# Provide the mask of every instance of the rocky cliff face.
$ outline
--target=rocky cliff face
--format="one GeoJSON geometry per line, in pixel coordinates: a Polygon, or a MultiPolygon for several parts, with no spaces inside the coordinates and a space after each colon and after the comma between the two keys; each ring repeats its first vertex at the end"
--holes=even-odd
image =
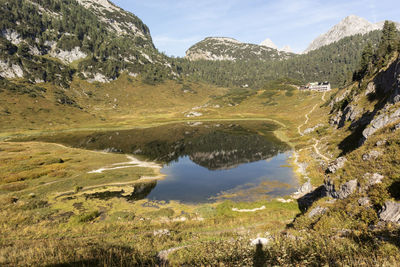
{"type": "MultiPolygon", "coordinates": [[[[338,41],[348,36],[360,34],[365,34],[377,30],[382,30],[384,22],[380,22],[375,24],[368,21],[367,20],[354,15],[350,15],[344,19],[338,24],[334,26],[326,33],[321,35],[314,40],[308,47],[304,52],[305,53],[315,50],[321,47],[338,41]]],[[[398,28],[400,29],[400,24],[397,23],[398,28]]]]}
{"type": "Polygon", "coordinates": [[[192,60],[199,60],[222,61],[220,60],[237,61],[260,60],[267,61],[275,61],[284,60],[292,57],[294,54],[277,50],[277,49],[262,45],[243,43],[231,38],[213,37],[209,37],[191,47],[187,50],[185,58],[192,60]]]}
{"type": "Polygon", "coordinates": [[[338,128],[344,127],[346,122],[350,122],[349,129],[356,130],[361,133],[359,136],[359,144],[363,143],[372,135],[379,130],[387,126],[400,120],[400,56],[389,64],[385,69],[381,71],[369,81],[363,81],[364,84],[356,85],[342,92],[331,102],[332,112],[330,123],[338,128]],[[372,102],[376,104],[372,105],[366,105],[364,104],[372,102]]]}

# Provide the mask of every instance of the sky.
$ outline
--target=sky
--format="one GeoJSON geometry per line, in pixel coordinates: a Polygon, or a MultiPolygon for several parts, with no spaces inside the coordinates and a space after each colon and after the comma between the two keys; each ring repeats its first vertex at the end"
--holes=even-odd
{"type": "Polygon", "coordinates": [[[110,0],[116,5],[135,14],[149,27],[155,45],[160,52],[164,52],[170,56],[183,57],[188,48],[207,37],[230,37],[246,43],[259,44],[268,37],[279,47],[289,45],[296,52],[304,51],[312,40],[328,30],[348,15],[356,15],[373,22],[388,20],[400,22],[400,12],[398,0],[263,0],[110,0]]]}

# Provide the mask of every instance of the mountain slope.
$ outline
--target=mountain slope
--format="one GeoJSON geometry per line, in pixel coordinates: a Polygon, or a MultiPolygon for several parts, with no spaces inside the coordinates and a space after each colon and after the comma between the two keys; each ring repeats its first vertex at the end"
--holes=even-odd
{"type": "Polygon", "coordinates": [[[293,56],[293,53],[282,52],[268,46],[243,43],[231,38],[215,37],[209,37],[194,45],[187,50],[185,58],[191,60],[204,60],[219,61],[223,60],[234,61],[247,61],[251,60],[274,61],[287,59],[293,56]]]}
{"type": "Polygon", "coordinates": [[[90,0],[64,0],[47,0],[43,1],[35,0],[10,1],[0,0],[0,44],[3,52],[0,56],[0,76],[7,78],[26,78],[30,83],[52,82],[58,85],[68,86],[74,74],[91,81],[107,82],[116,78],[124,71],[135,75],[139,73],[153,71],[147,69],[147,64],[156,65],[167,73],[171,74],[170,66],[166,66],[167,59],[154,48],[149,30],[145,24],[134,15],[115,6],[107,0],[98,1],[90,0]]]}
{"type": "Polygon", "coordinates": [[[334,86],[342,86],[346,81],[351,80],[353,72],[357,69],[361,56],[362,51],[368,42],[376,46],[379,42],[382,31],[374,31],[367,34],[350,36],[329,45],[322,47],[307,54],[298,55],[292,54],[293,56],[285,60],[260,60],[257,56],[255,59],[246,61],[212,61],[210,60],[184,61],[180,63],[183,67],[184,73],[197,80],[204,81],[222,86],[240,86],[247,85],[254,88],[261,88],[269,81],[284,77],[294,78],[305,83],[312,81],[327,80],[331,82],[334,86]]]}
{"type": "MultiPolygon", "coordinates": [[[[360,34],[365,34],[377,30],[382,30],[383,26],[383,22],[377,23],[375,24],[370,22],[363,18],[354,15],[350,15],[331,28],[328,32],[321,35],[314,40],[308,47],[304,52],[305,53],[315,50],[321,47],[338,41],[346,37],[355,35],[360,34]]],[[[399,29],[399,23],[398,26],[399,29]]]]}

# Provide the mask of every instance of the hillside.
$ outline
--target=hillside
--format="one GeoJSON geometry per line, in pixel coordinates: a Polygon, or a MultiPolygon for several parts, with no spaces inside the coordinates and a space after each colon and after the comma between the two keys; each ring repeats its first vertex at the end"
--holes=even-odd
{"type": "Polygon", "coordinates": [[[190,61],[181,60],[180,65],[183,65],[183,72],[189,75],[193,79],[197,81],[204,81],[215,84],[219,86],[234,86],[239,87],[246,85],[252,88],[263,88],[265,84],[273,80],[284,77],[290,77],[299,80],[304,83],[312,81],[328,80],[336,87],[342,86],[348,81],[352,79],[352,74],[357,68],[361,59],[361,53],[366,44],[369,42],[376,46],[379,41],[381,35],[381,31],[374,31],[364,35],[356,35],[345,38],[339,41],[302,55],[294,55],[290,58],[286,60],[270,61],[265,61],[256,59],[245,61],[231,61],[227,60],[221,61],[202,60],[190,61]]]}
{"type": "Polygon", "coordinates": [[[231,61],[244,61],[259,60],[268,62],[273,61],[281,61],[292,57],[293,53],[283,52],[278,50],[264,45],[259,45],[243,43],[231,38],[215,37],[209,37],[187,49],[185,58],[192,61],[199,60],[203,60],[220,61],[224,60],[231,61]]]}
{"type": "Polygon", "coordinates": [[[17,78],[23,78],[30,83],[39,83],[48,82],[65,87],[69,85],[74,76],[78,76],[91,82],[108,82],[117,78],[121,73],[126,72],[133,76],[146,72],[152,80],[166,76],[172,76],[172,67],[168,64],[166,58],[158,53],[154,47],[148,27],[136,16],[117,7],[106,0],[101,1],[83,0],[78,1],[72,0],[63,1],[57,0],[35,1],[11,1],[2,0],[0,10],[1,17],[0,24],[1,31],[0,42],[2,49],[0,67],[0,76],[10,79],[17,78]]]}
{"type": "MultiPolygon", "coordinates": [[[[361,20],[359,29],[349,36],[335,40],[333,32],[329,39],[334,41],[301,55],[282,52],[269,47],[242,43],[231,38],[208,38],[190,48],[186,59],[166,57],[155,49],[148,27],[137,17],[106,0],[0,0],[0,266],[352,266],[397,266],[400,261],[400,37],[395,24],[387,21],[378,30],[361,20]],[[228,171],[246,163],[270,163],[275,155],[282,157],[275,162],[280,168],[266,175],[263,168],[259,186],[244,178],[256,167],[251,165],[238,179],[245,181],[235,189],[224,191],[203,203],[182,202],[172,199],[157,200],[145,197],[168,175],[162,171],[162,163],[169,167],[185,156],[203,170],[228,171]],[[304,82],[328,80],[337,88],[327,92],[297,90],[304,82]],[[293,186],[276,178],[283,168],[295,182],[293,186]],[[293,192],[269,196],[283,188],[293,192]]],[[[193,178],[196,188],[205,185],[210,192],[214,185],[193,178]]],[[[192,169],[185,165],[185,177],[192,177],[192,169]]],[[[186,191],[177,185],[171,192],[186,191]]],[[[228,184],[232,184],[232,176],[228,175],[228,184]]]]}

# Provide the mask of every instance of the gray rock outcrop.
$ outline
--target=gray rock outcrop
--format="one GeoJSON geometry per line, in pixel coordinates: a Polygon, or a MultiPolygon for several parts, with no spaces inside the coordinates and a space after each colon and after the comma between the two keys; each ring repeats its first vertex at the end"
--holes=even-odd
{"type": "Polygon", "coordinates": [[[337,195],[339,199],[344,199],[351,195],[353,193],[354,193],[357,187],[358,183],[356,179],[347,182],[341,186],[341,188],[339,192],[337,192],[337,195]]]}
{"type": "Polygon", "coordinates": [[[398,203],[391,201],[387,201],[382,209],[379,213],[379,218],[384,221],[387,222],[389,222],[400,223],[400,203],[398,203]]]}
{"type": "Polygon", "coordinates": [[[355,192],[358,186],[358,183],[356,179],[344,183],[341,187],[340,190],[337,191],[334,184],[330,180],[326,181],[324,185],[328,196],[329,196],[336,199],[344,199],[348,197],[355,192]]]}
{"type": "Polygon", "coordinates": [[[362,142],[364,142],[370,136],[379,130],[390,124],[395,122],[400,119],[400,107],[392,112],[384,112],[372,120],[369,126],[364,130],[362,134],[364,139],[362,142]]]}
{"type": "Polygon", "coordinates": [[[303,195],[311,192],[313,188],[311,184],[310,180],[309,180],[303,184],[298,190],[297,192],[300,194],[304,194],[303,195]]]}
{"type": "Polygon", "coordinates": [[[346,163],[347,159],[344,157],[340,157],[328,165],[327,172],[330,173],[336,173],[339,169],[343,168],[345,163],[346,163]]]}
{"type": "Polygon", "coordinates": [[[309,212],[308,217],[309,218],[311,218],[318,215],[322,215],[329,209],[322,207],[318,206],[316,207],[309,212]]]}

